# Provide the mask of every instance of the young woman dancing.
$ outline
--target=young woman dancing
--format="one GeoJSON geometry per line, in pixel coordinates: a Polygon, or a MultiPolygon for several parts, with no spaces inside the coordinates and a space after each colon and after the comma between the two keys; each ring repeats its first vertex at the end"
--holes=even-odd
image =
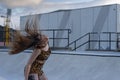
{"type": "Polygon", "coordinates": [[[11,49],[10,54],[16,54],[21,52],[31,47],[33,47],[33,52],[25,67],[24,76],[25,74],[25,80],[48,80],[45,75],[43,71],[42,70],[43,66],[45,62],[48,58],[51,52],[51,51],[48,44],[48,37],[42,34],[42,33],[38,31],[37,24],[38,23],[34,22],[32,24],[28,23],[31,21],[27,21],[25,27],[26,35],[22,35],[19,31],[16,31],[13,38],[14,38],[14,40],[11,44],[11,49]]]}

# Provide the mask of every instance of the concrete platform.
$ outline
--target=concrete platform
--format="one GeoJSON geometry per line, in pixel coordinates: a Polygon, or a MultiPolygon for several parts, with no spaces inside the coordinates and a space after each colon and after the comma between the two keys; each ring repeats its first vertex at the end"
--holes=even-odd
{"type": "MultiPolygon", "coordinates": [[[[43,69],[48,78],[48,80],[119,80],[120,78],[119,73],[120,75],[120,57],[119,52],[95,52],[89,51],[91,52],[82,51],[78,52],[62,51],[52,51],[53,55],[52,53],[51,55],[45,64],[43,69]]],[[[31,54],[32,51],[28,50],[25,51],[20,54],[14,55],[12,56],[7,54],[8,50],[6,50],[2,49],[1,51],[0,49],[0,80],[24,80],[24,75],[23,73],[24,67],[31,54]]]]}

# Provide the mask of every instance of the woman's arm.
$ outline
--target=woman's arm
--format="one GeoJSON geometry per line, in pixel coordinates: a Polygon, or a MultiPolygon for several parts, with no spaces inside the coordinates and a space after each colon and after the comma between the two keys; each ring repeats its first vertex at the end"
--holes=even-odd
{"type": "Polygon", "coordinates": [[[25,67],[24,76],[25,76],[25,80],[28,80],[29,73],[31,66],[30,65],[26,65],[25,67]]]}
{"type": "Polygon", "coordinates": [[[25,80],[28,80],[29,73],[31,66],[33,62],[41,52],[41,50],[48,51],[49,48],[48,43],[44,48],[40,49],[35,49],[32,54],[25,68],[25,74],[24,72],[25,76],[25,80]]]}
{"type": "Polygon", "coordinates": [[[34,50],[29,60],[28,61],[28,62],[25,68],[25,74],[24,72],[25,78],[25,80],[28,80],[28,78],[31,66],[33,62],[41,52],[41,50],[39,49],[34,49],[34,50]]]}
{"type": "Polygon", "coordinates": [[[34,49],[34,50],[30,58],[31,59],[29,59],[27,64],[30,65],[33,63],[33,62],[41,52],[41,50],[39,49],[34,49]]]}

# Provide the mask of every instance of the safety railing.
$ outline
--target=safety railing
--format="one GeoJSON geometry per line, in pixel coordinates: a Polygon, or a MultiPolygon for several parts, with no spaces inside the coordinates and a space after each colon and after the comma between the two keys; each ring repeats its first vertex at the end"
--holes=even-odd
{"type": "Polygon", "coordinates": [[[119,41],[117,41],[119,33],[115,32],[102,32],[100,33],[96,32],[92,32],[94,33],[90,33],[89,37],[90,36],[88,47],[88,50],[100,50],[104,51],[102,50],[107,51],[114,51],[118,50],[117,44],[118,46],[119,41]]]}
{"type": "Polygon", "coordinates": [[[120,49],[120,33],[114,32],[100,32],[102,33],[94,32],[90,32],[92,33],[88,33],[84,35],[72,42],[68,45],[66,46],[72,47],[72,50],[76,50],[81,48],[84,47],[84,50],[95,50],[104,51],[102,50],[107,51],[119,51],[120,49]]]}
{"type": "MultiPolygon", "coordinates": [[[[49,42],[51,48],[55,49],[56,48],[70,48],[71,50],[75,50],[79,49],[82,50],[80,49],[87,50],[97,50],[102,51],[100,50],[104,51],[102,50],[113,51],[120,51],[120,33],[116,32],[100,32],[102,33],[94,32],[86,33],[86,34],[71,42],[70,41],[70,36],[71,30],[69,29],[43,29],[45,30],[41,30],[43,34],[46,34],[49,38],[50,42],[49,40],[50,44],[49,42]],[[60,46],[55,43],[59,42],[62,41],[63,46],[60,46]],[[62,34],[62,36],[60,35],[57,34],[62,34]]],[[[6,43],[5,31],[0,31],[0,47],[6,47],[5,43],[6,43]]],[[[23,32],[21,31],[23,34],[24,32],[23,30],[23,32]]],[[[12,32],[14,32],[13,30],[12,32]]]]}
{"type": "MultiPolygon", "coordinates": [[[[59,45],[56,45],[56,41],[64,41],[65,42],[65,44],[67,44],[68,45],[70,41],[69,40],[70,40],[70,33],[71,33],[71,30],[70,29],[42,29],[42,30],[40,30],[44,34],[47,35],[49,37],[49,43],[51,48],[53,48],[53,49],[57,47],[58,49],[59,47],[65,48],[66,45],[60,46],[59,45]],[[63,35],[57,36],[57,34],[63,34],[63,35]],[[63,33],[65,33],[63,34],[63,33]],[[65,34],[65,35],[64,35],[65,34]]],[[[5,43],[6,43],[6,40],[7,38],[6,38],[5,33],[6,33],[6,31],[0,31],[1,34],[0,36],[0,47],[2,48],[2,47],[6,47],[5,43]]],[[[14,30],[10,31],[10,33],[14,34],[14,30]]],[[[24,34],[26,32],[21,30],[20,32],[24,34]]],[[[9,38],[9,41],[13,41],[9,38]]]]}
{"type": "Polygon", "coordinates": [[[77,49],[82,47],[87,44],[88,44],[89,40],[88,41],[89,35],[89,33],[86,33],[86,34],[80,37],[72,42],[65,47],[71,47],[72,50],[77,50],[77,49]],[[81,41],[81,40],[85,40],[82,42],[81,41]],[[81,43],[79,43],[80,41],[81,43]],[[86,40],[86,38],[87,38],[87,39],[86,40]]]}

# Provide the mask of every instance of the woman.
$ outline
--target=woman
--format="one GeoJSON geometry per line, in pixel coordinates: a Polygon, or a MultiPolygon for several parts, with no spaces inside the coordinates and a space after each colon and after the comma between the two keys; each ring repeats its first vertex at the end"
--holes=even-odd
{"type": "Polygon", "coordinates": [[[48,40],[47,36],[43,35],[42,33],[38,32],[37,27],[37,23],[35,22],[34,24],[30,24],[29,26],[29,21],[27,21],[25,27],[26,35],[19,34],[21,33],[18,31],[16,31],[13,38],[14,38],[14,40],[11,44],[11,49],[10,54],[16,54],[21,52],[28,48],[33,47],[33,49],[34,49],[32,54],[25,67],[24,76],[25,74],[25,80],[47,80],[47,79],[43,71],[42,72],[42,68],[45,62],[48,58],[51,52],[51,51],[48,44],[48,40]]]}

